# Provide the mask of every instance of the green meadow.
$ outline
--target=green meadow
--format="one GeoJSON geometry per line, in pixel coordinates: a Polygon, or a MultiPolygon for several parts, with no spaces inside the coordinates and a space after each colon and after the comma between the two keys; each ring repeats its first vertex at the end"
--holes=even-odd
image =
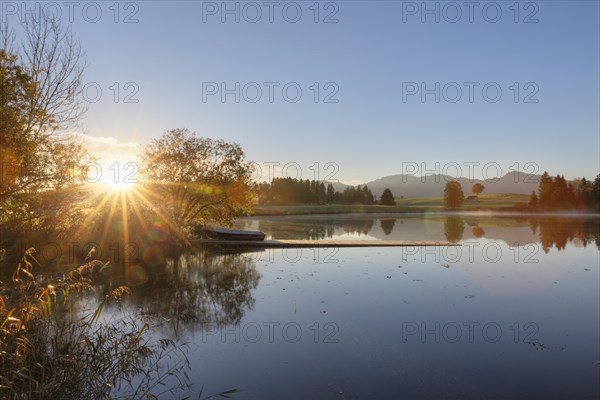
{"type": "MultiPolygon", "coordinates": [[[[320,214],[375,213],[414,213],[437,212],[447,211],[443,202],[443,197],[433,197],[431,198],[420,198],[396,199],[397,205],[393,206],[372,205],[352,204],[354,205],[338,204],[316,205],[266,205],[254,206],[252,215],[257,216],[320,214]]],[[[465,202],[462,207],[454,211],[514,211],[514,208],[517,203],[527,203],[529,199],[529,195],[513,194],[480,194],[477,202],[465,202]]]]}

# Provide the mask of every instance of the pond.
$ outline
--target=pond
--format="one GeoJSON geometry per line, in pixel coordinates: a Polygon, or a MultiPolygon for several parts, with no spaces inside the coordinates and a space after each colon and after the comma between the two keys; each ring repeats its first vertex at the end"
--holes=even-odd
{"type": "Polygon", "coordinates": [[[241,399],[290,398],[298,399],[539,398],[595,399],[599,397],[600,355],[600,219],[588,218],[463,215],[404,216],[390,215],[343,215],[248,218],[237,221],[234,228],[260,230],[273,239],[447,240],[463,244],[459,247],[434,247],[275,249],[245,253],[188,252],[168,259],[158,274],[140,271],[127,274],[136,277],[141,273],[145,278],[126,306],[142,309],[165,320],[155,335],[186,341],[194,397],[203,389],[203,396],[234,388],[241,390],[232,397],[241,399]]]}

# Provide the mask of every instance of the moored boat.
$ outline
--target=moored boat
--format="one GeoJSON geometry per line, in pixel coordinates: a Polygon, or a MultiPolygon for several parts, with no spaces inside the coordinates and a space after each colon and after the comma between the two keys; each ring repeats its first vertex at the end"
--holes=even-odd
{"type": "Polygon", "coordinates": [[[265,238],[265,233],[258,231],[232,230],[223,228],[201,228],[197,230],[199,234],[202,239],[222,240],[237,241],[263,241],[265,238]]]}

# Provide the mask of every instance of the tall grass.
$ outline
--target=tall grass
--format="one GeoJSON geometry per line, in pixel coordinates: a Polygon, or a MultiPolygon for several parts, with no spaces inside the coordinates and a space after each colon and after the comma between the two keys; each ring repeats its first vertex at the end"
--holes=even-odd
{"type": "Polygon", "coordinates": [[[0,399],[40,399],[44,398],[71,399],[140,398],[176,397],[191,388],[187,373],[189,366],[184,347],[169,339],[151,340],[148,331],[149,325],[141,315],[132,315],[104,322],[100,317],[106,303],[117,303],[130,293],[128,287],[119,287],[109,292],[94,311],[84,315],[76,309],[77,294],[95,289],[88,272],[93,272],[93,266],[89,263],[60,278],[50,278],[33,273],[37,264],[35,249],[31,248],[24,253],[10,281],[0,286],[0,399]]]}

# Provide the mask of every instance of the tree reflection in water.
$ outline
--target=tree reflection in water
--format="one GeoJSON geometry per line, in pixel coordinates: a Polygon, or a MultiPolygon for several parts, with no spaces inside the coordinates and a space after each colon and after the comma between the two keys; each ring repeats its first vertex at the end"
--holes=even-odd
{"type": "Polygon", "coordinates": [[[444,232],[446,239],[450,242],[459,242],[462,238],[464,234],[465,226],[464,228],[465,222],[463,218],[458,216],[446,216],[444,224],[444,232]]]}
{"type": "Polygon", "coordinates": [[[375,219],[371,218],[350,219],[343,216],[332,217],[322,216],[318,218],[312,217],[288,220],[289,219],[264,219],[260,221],[260,230],[270,237],[279,239],[294,240],[320,240],[330,238],[336,234],[336,230],[341,230],[343,233],[353,235],[368,235],[375,223],[375,219]]]}
{"type": "Polygon", "coordinates": [[[253,309],[255,302],[251,291],[256,288],[260,279],[255,263],[249,256],[241,254],[218,254],[206,251],[185,252],[172,259],[168,259],[164,268],[144,285],[133,292],[138,304],[145,303],[145,311],[149,314],[158,317],[169,318],[176,332],[182,327],[190,328],[206,326],[210,323],[220,327],[239,324],[246,311],[253,309]]]}
{"type": "Polygon", "coordinates": [[[389,236],[393,231],[395,224],[396,220],[394,219],[381,219],[380,222],[381,227],[385,235],[389,236]]]}
{"type": "Polygon", "coordinates": [[[472,235],[476,238],[480,238],[484,236],[485,235],[485,231],[480,227],[477,225],[475,225],[471,227],[471,229],[472,235]]]}
{"type": "Polygon", "coordinates": [[[589,244],[594,243],[600,250],[600,220],[596,219],[570,218],[548,217],[550,218],[541,218],[536,222],[539,229],[539,237],[543,249],[547,254],[552,247],[554,247],[559,250],[564,250],[568,242],[576,246],[580,246],[585,247],[589,244]]]}
{"type": "MultiPolygon", "coordinates": [[[[564,249],[569,242],[575,246],[585,247],[589,244],[595,244],[600,250],[600,219],[595,218],[553,216],[535,216],[527,218],[504,217],[493,221],[487,221],[486,226],[505,225],[514,227],[523,226],[529,226],[533,235],[537,235],[543,250],[548,253],[551,248],[555,248],[560,251],[564,249]]],[[[476,239],[485,236],[485,231],[477,224],[481,223],[472,217],[466,218],[459,216],[446,216],[444,222],[444,232],[446,239],[451,242],[459,242],[463,237],[466,223],[471,226],[471,233],[476,239]]],[[[495,239],[492,235],[488,239],[495,239]]]]}

